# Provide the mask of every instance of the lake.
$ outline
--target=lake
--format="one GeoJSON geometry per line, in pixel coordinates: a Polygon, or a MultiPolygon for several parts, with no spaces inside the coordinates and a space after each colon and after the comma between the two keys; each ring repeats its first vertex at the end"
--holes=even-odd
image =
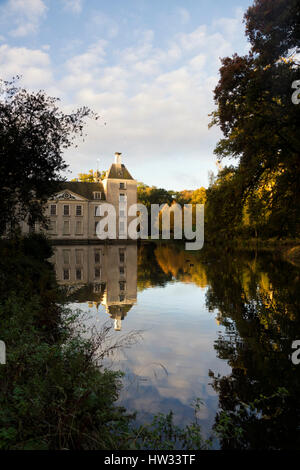
{"type": "Polygon", "coordinates": [[[231,420],[225,436],[213,445],[224,448],[271,448],[276,447],[299,448],[300,399],[300,366],[292,362],[292,343],[300,338],[300,270],[298,266],[287,263],[274,252],[236,251],[212,247],[196,252],[184,251],[184,244],[150,243],[138,245],[80,245],[56,246],[54,258],[57,280],[66,287],[72,309],[80,308],[89,318],[86,322],[99,328],[107,321],[112,323],[116,338],[136,330],[142,333],[137,343],[120,351],[105,364],[125,372],[120,401],[129,411],[138,411],[137,423],[148,422],[155,413],[173,411],[175,424],[183,425],[192,421],[194,415],[193,402],[199,397],[203,402],[197,415],[205,437],[210,435],[214,425],[225,413],[231,420]]]}

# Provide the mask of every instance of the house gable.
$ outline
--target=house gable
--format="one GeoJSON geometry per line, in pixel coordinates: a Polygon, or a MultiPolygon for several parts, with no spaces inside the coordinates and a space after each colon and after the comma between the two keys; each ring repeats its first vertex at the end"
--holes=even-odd
{"type": "Polygon", "coordinates": [[[56,200],[73,201],[71,200],[78,201],[86,201],[88,200],[84,197],[71,191],[66,189],[55,194],[53,196],[51,199],[52,200],[56,200]]]}

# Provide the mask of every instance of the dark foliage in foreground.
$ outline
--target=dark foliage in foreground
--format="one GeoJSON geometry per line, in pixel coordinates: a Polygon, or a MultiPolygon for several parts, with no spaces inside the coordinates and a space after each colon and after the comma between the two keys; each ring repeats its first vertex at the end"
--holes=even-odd
{"type": "Polygon", "coordinates": [[[45,260],[51,255],[51,249],[43,236],[33,235],[28,238],[0,241],[0,287],[1,301],[0,306],[1,340],[5,342],[7,351],[6,364],[0,366],[0,449],[106,449],[110,450],[125,449],[175,449],[176,447],[190,449],[206,447],[210,444],[202,439],[200,428],[196,422],[183,429],[178,428],[173,424],[172,415],[156,417],[152,424],[139,427],[134,426],[134,417],[116,403],[121,385],[121,373],[103,368],[103,358],[117,349],[132,346],[140,335],[136,332],[117,339],[106,324],[99,332],[93,331],[88,333],[82,326],[80,313],[72,312],[62,306],[65,300],[56,282],[52,265],[45,260]]]}

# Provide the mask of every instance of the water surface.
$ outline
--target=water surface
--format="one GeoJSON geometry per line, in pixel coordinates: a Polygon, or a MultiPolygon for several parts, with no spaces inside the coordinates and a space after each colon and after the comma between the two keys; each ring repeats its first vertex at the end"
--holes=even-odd
{"type": "Polygon", "coordinates": [[[234,425],[243,430],[243,438],[220,441],[222,447],[271,448],[296,448],[299,444],[299,367],[291,362],[292,342],[300,337],[299,304],[299,268],[283,261],[275,253],[239,252],[230,253],[225,250],[208,249],[197,252],[186,252],[181,245],[149,243],[138,247],[134,245],[60,246],[56,248],[55,261],[58,281],[68,287],[71,308],[79,308],[90,315],[89,324],[101,325],[109,320],[113,323],[116,337],[134,330],[142,331],[141,340],[129,348],[121,351],[109,365],[125,372],[124,383],[120,401],[129,410],[138,410],[138,422],[149,421],[154,413],[173,411],[176,424],[190,423],[194,413],[192,404],[197,397],[203,401],[198,417],[204,433],[208,437],[221,410],[232,414],[234,425]],[[241,402],[250,407],[245,416],[239,411],[241,402]],[[257,408],[253,414],[249,411],[254,401],[257,408]]]}

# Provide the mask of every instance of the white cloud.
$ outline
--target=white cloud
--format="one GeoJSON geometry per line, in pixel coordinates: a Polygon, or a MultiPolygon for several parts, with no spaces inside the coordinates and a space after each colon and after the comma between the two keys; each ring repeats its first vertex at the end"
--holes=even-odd
{"type": "Polygon", "coordinates": [[[244,30],[243,21],[244,12],[242,8],[237,8],[235,12],[235,17],[232,18],[224,17],[218,19],[213,22],[213,27],[219,31],[220,33],[225,34],[228,39],[233,40],[237,36],[239,37],[244,34],[244,30]]]}
{"type": "Polygon", "coordinates": [[[6,4],[2,6],[0,12],[2,19],[5,23],[12,24],[12,28],[10,31],[10,35],[16,37],[22,37],[37,32],[41,19],[46,15],[47,8],[42,0],[9,0],[6,4]]]}
{"type": "Polygon", "coordinates": [[[83,6],[83,0],[62,0],[65,9],[75,14],[80,14],[82,10],[83,6]]]}
{"type": "Polygon", "coordinates": [[[49,55],[41,50],[28,49],[24,47],[11,47],[5,44],[5,45],[0,46],[0,60],[1,78],[10,79],[14,76],[18,75],[22,75],[22,84],[30,88],[45,88],[52,85],[53,79],[49,55]]]}
{"type": "MultiPolygon", "coordinates": [[[[213,150],[220,135],[218,128],[208,131],[209,113],[214,109],[213,92],[218,80],[219,57],[232,54],[236,49],[236,38],[240,31],[236,27],[234,38],[229,26],[231,19],[223,18],[213,25],[200,25],[193,30],[178,33],[169,37],[158,46],[153,29],[132,31],[134,41],[116,49],[112,41],[100,39],[84,47],[82,42],[68,43],[69,50],[61,49],[61,57],[67,56],[67,60],[60,64],[59,80],[54,81],[54,70],[50,60],[51,50],[45,45],[38,50],[5,46],[0,46],[0,66],[7,79],[16,74],[23,74],[25,84],[31,88],[39,87],[44,88],[52,95],[60,96],[65,109],[73,109],[82,105],[88,105],[104,119],[96,122],[88,121],[86,142],[75,151],[66,154],[74,175],[86,168],[91,167],[99,154],[107,156],[102,163],[104,168],[109,165],[112,153],[117,149],[130,156],[129,166],[135,176],[149,184],[163,185],[166,178],[175,182],[170,184],[174,187],[196,187],[207,183],[207,171],[214,168],[213,150]],[[186,167],[195,169],[192,174],[186,171],[186,167]]],[[[239,23],[233,17],[234,25],[239,23]]],[[[240,47],[245,48],[242,40],[240,47]]]]}

